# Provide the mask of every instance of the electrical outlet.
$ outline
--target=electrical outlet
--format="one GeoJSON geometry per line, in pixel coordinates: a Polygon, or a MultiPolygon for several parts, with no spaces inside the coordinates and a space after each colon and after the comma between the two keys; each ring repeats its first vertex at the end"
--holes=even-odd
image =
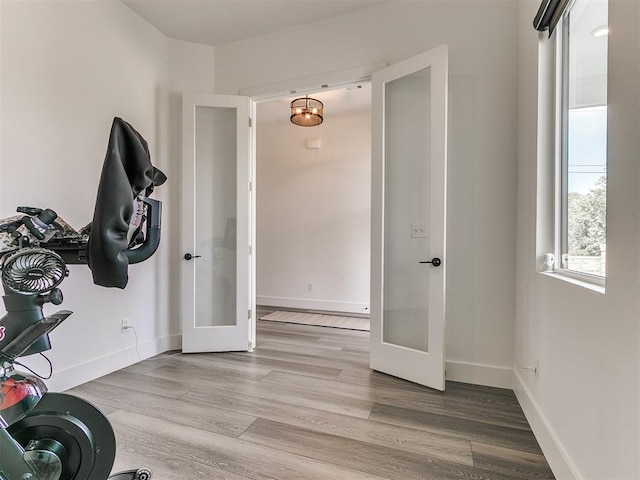
{"type": "Polygon", "coordinates": [[[534,355],[534,364],[535,372],[534,372],[536,379],[539,378],[540,368],[539,361],[539,357],[536,355],[534,355]]]}
{"type": "Polygon", "coordinates": [[[132,328],[134,328],[133,327],[129,319],[127,318],[123,319],[122,318],[121,327],[121,332],[124,332],[132,328]]]}
{"type": "Polygon", "coordinates": [[[314,284],[312,283],[308,283],[308,290],[309,292],[313,292],[314,290],[314,284]]]}

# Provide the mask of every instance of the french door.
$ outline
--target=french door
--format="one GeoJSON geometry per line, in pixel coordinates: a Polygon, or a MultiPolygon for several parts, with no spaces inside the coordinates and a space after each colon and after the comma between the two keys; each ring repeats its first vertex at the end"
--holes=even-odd
{"type": "Polygon", "coordinates": [[[251,183],[253,175],[252,134],[250,124],[252,102],[246,97],[219,95],[184,95],[183,100],[183,207],[181,220],[183,245],[182,252],[181,310],[183,322],[183,352],[246,351],[252,348],[254,340],[252,254],[252,228],[251,213],[253,204],[251,183]]]}
{"type": "Polygon", "coordinates": [[[372,77],[372,170],[371,311],[370,368],[444,391],[445,299],[446,166],[448,53],[445,45],[374,73],[372,77]]]}
{"type": "MultiPolygon", "coordinates": [[[[448,60],[447,47],[443,46],[376,72],[372,76],[372,143],[371,328],[370,368],[438,389],[444,390],[444,339],[447,104],[448,60]]],[[[181,222],[183,233],[182,294],[183,352],[251,350],[255,340],[255,264],[251,249],[254,239],[252,212],[255,200],[253,193],[255,135],[248,122],[255,105],[246,97],[211,95],[186,95],[183,100],[183,211],[181,222]]]]}

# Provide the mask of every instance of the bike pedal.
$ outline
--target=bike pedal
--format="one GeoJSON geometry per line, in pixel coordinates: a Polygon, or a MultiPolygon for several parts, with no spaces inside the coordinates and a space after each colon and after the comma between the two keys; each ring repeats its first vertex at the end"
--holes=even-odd
{"type": "Polygon", "coordinates": [[[139,469],[136,474],[134,478],[136,479],[134,480],[150,480],[151,478],[151,471],[147,469],[139,469]]]}
{"type": "Polygon", "coordinates": [[[151,480],[151,470],[144,468],[140,469],[134,470],[129,470],[113,474],[107,479],[110,480],[151,480]]]}

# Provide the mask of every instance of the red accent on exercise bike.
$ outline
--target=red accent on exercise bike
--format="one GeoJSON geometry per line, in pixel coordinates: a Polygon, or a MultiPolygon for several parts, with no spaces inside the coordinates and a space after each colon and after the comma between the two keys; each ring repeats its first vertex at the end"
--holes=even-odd
{"type": "Polygon", "coordinates": [[[17,380],[10,378],[0,382],[0,410],[4,410],[21,402],[26,398],[38,391],[34,384],[28,380],[17,380]]]}

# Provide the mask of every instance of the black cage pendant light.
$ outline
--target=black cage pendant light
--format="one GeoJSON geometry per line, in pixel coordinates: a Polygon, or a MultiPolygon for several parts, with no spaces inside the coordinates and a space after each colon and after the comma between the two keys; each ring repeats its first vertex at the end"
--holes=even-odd
{"type": "Polygon", "coordinates": [[[294,124],[299,126],[310,127],[320,125],[323,121],[323,103],[316,99],[305,96],[307,97],[297,98],[291,102],[291,112],[290,121],[294,124]]]}

